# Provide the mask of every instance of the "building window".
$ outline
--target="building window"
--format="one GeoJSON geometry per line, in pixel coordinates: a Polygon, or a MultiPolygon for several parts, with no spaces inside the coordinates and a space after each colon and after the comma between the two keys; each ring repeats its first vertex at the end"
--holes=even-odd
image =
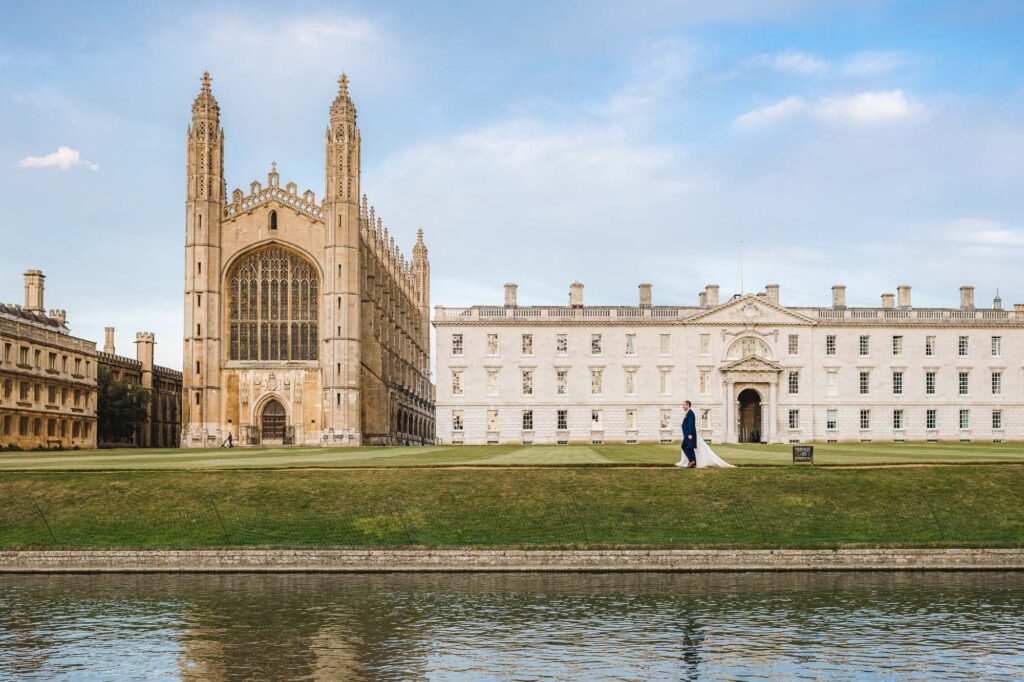
{"type": "Polygon", "coordinates": [[[487,412],[487,430],[493,432],[498,430],[498,410],[494,409],[489,409],[487,412]]]}
{"type": "Polygon", "coordinates": [[[903,409],[893,409],[893,428],[896,430],[901,430],[905,427],[903,425],[904,419],[904,413],[903,409]]]}
{"type": "Polygon", "coordinates": [[[699,353],[702,355],[710,355],[711,353],[710,344],[711,346],[711,335],[706,333],[702,333],[699,337],[699,353]]]}
{"type": "Polygon", "coordinates": [[[799,393],[799,388],[800,372],[795,370],[788,373],[788,393],[791,395],[795,395],[799,393]]]}
{"type": "Polygon", "coordinates": [[[627,409],[625,413],[625,426],[626,430],[631,431],[636,429],[636,409],[627,409]]]}
{"type": "Polygon", "coordinates": [[[534,352],[533,343],[533,334],[524,333],[522,336],[522,344],[521,342],[522,354],[525,356],[532,356],[534,352]]]}
{"type": "Polygon", "coordinates": [[[925,337],[925,356],[934,356],[936,347],[936,337],[931,335],[925,337]]]}
{"type": "Polygon", "coordinates": [[[664,368],[659,368],[659,394],[663,396],[667,396],[671,394],[671,370],[664,368]]]}
{"type": "Polygon", "coordinates": [[[30,390],[28,382],[23,381],[19,383],[19,400],[24,402],[29,400],[29,392],[30,390]]]}
{"type": "Polygon", "coordinates": [[[991,386],[993,395],[1002,395],[1002,372],[998,371],[993,371],[991,377],[991,386]]]}
{"type": "Polygon", "coordinates": [[[868,395],[870,391],[870,371],[861,371],[859,374],[859,393],[862,395],[868,395]]]}
{"type": "Polygon", "coordinates": [[[487,354],[490,356],[497,356],[499,353],[498,333],[487,333],[487,354]]]}
{"type": "Polygon", "coordinates": [[[701,369],[699,375],[699,392],[703,395],[710,393],[710,371],[708,370],[701,369]]]}
{"type": "Polygon", "coordinates": [[[893,356],[903,356],[903,336],[899,335],[892,336],[892,350],[893,356]]]}
{"type": "MultiPolygon", "coordinates": [[[[10,399],[12,395],[13,391],[13,381],[10,379],[5,379],[3,383],[3,395],[4,399],[10,399]]],[[[52,398],[51,403],[55,401],[52,398]]]]}
{"type": "Polygon", "coordinates": [[[788,412],[788,423],[789,429],[799,429],[799,423],[800,409],[790,409],[788,412]]]}
{"type": "Polygon", "coordinates": [[[451,376],[452,396],[459,396],[463,395],[463,369],[453,369],[451,372],[451,376]]]}
{"type": "Polygon", "coordinates": [[[992,428],[997,430],[1003,428],[1002,423],[1002,410],[997,409],[992,411],[992,428]]]}
{"type": "Polygon", "coordinates": [[[452,431],[460,432],[464,430],[463,411],[459,410],[455,410],[452,414],[452,431]]]}
{"type": "Polygon", "coordinates": [[[859,354],[861,357],[865,357],[869,356],[870,352],[870,335],[861,335],[859,338],[859,354]]]}
{"type": "Polygon", "coordinates": [[[865,430],[870,428],[870,409],[861,409],[860,412],[860,428],[865,430]]]}
{"type": "Polygon", "coordinates": [[[826,413],[826,429],[837,429],[837,419],[838,411],[835,409],[828,409],[826,413]]]}
{"type": "Polygon", "coordinates": [[[459,333],[460,334],[452,334],[452,355],[457,356],[463,355],[463,334],[459,333]]]}
{"type": "Polygon", "coordinates": [[[522,414],[522,429],[525,431],[532,431],[534,427],[533,418],[533,410],[524,410],[522,414]]]}
{"type": "Polygon", "coordinates": [[[592,429],[599,430],[602,428],[602,411],[597,409],[593,409],[591,415],[592,429]]]}
{"type": "Polygon", "coordinates": [[[991,339],[991,355],[994,357],[999,357],[1002,355],[1001,350],[1001,336],[992,336],[991,339]]]}
{"type": "Polygon", "coordinates": [[[970,409],[959,409],[959,421],[961,429],[970,429],[970,409]]]}
{"type": "MultiPolygon", "coordinates": [[[[57,370],[57,353],[52,352],[48,354],[48,369],[55,371],[57,370]]],[[[66,362],[65,364],[65,372],[66,370],[66,362]]]]}
{"type": "Polygon", "coordinates": [[[498,396],[500,392],[500,368],[487,368],[487,392],[488,396],[498,396]]]}
{"type": "Polygon", "coordinates": [[[19,418],[19,436],[27,436],[29,433],[29,418],[27,417],[23,416],[19,418]]]}
{"type": "Polygon", "coordinates": [[[567,419],[568,411],[565,409],[557,410],[556,428],[559,430],[568,430],[567,419]]]}
{"type": "MultiPolygon", "coordinates": [[[[281,247],[269,246],[255,251],[241,258],[232,268],[227,278],[229,355],[230,360],[267,361],[318,360],[318,328],[319,282],[315,267],[303,258],[281,247]]],[[[197,324],[197,336],[201,335],[197,324]]]]}
{"type": "Polygon", "coordinates": [[[799,336],[796,334],[789,334],[788,337],[788,353],[791,357],[799,354],[799,336]]]}
{"type": "Polygon", "coordinates": [[[629,368],[625,370],[625,391],[626,395],[633,396],[637,395],[637,369],[629,368]]]}
{"type": "Polygon", "coordinates": [[[937,409],[926,409],[926,428],[932,430],[937,428],[937,409]]]}
{"type": "Polygon", "coordinates": [[[568,334],[564,333],[560,333],[556,335],[556,354],[564,356],[568,354],[568,334]]]}
{"type": "Polygon", "coordinates": [[[928,395],[934,395],[936,386],[936,371],[927,371],[925,374],[925,393],[928,395]]]}
{"type": "Polygon", "coordinates": [[[603,369],[591,368],[591,395],[599,395],[603,394],[603,369]]]}
{"type": "Polygon", "coordinates": [[[831,369],[826,371],[826,396],[833,396],[833,397],[838,395],[838,370],[831,369]]]}
{"type": "Polygon", "coordinates": [[[836,335],[827,335],[826,338],[825,348],[826,350],[826,355],[836,355],[836,351],[837,347],[836,342],[836,335]]]}
{"type": "Polygon", "coordinates": [[[700,428],[704,430],[710,429],[710,409],[701,409],[700,412],[700,428]]]}
{"type": "Polygon", "coordinates": [[[602,355],[602,334],[595,333],[591,335],[591,355],[602,355]]]}
{"type": "Polygon", "coordinates": [[[894,395],[903,395],[903,371],[894,371],[892,374],[892,389],[894,395]]]}
{"type": "Polygon", "coordinates": [[[276,211],[272,210],[269,215],[269,230],[277,230],[278,224],[278,217],[276,211]]]}
{"type": "Polygon", "coordinates": [[[633,356],[637,354],[637,333],[627,333],[625,336],[625,355],[633,356]]]}
{"type": "Polygon", "coordinates": [[[661,333],[659,339],[659,351],[661,355],[671,355],[671,334],[665,333],[661,333]]]}
{"type": "Polygon", "coordinates": [[[959,372],[959,395],[968,395],[969,391],[969,372],[959,372]]]}
{"type": "Polygon", "coordinates": [[[967,356],[969,348],[968,345],[968,336],[959,336],[958,347],[958,356],[967,356]]]}
{"type": "Polygon", "coordinates": [[[522,378],[522,395],[533,395],[534,384],[533,386],[534,372],[532,369],[524,369],[521,374],[522,378]]]}
{"type": "Polygon", "coordinates": [[[671,429],[671,410],[666,408],[662,408],[660,412],[660,417],[659,424],[661,429],[671,429]]]}
{"type": "Polygon", "coordinates": [[[568,395],[569,372],[567,369],[558,369],[556,372],[556,395],[568,395]]]}

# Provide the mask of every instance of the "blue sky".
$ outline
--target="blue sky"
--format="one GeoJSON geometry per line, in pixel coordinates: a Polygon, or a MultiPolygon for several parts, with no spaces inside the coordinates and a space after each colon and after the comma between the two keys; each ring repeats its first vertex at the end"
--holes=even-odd
{"type": "Polygon", "coordinates": [[[976,284],[979,304],[988,303],[998,285],[1008,305],[1024,297],[1024,40],[1024,2],[990,0],[967,2],[812,2],[800,0],[721,0],[704,2],[226,3],[82,3],[4,2],[0,44],[0,181],[6,189],[7,217],[0,231],[0,301],[22,302],[22,271],[38,267],[47,273],[47,306],[66,308],[73,333],[102,342],[102,327],[116,325],[120,352],[130,354],[136,330],[156,331],[158,363],[181,367],[185,131],[202,70],[209,69],[222,112],[229,190],[265,178],[272,159],[286,181],[323,193],[323,134],[341,70],[349,74],[363,138],[363,189],[407,254],[419,226],[425,230],[433,271],[433,302],[448,305],[501,302],[503,282],[518,281],[521,304],[564,303],[571,280],[585,282],[587,303],[635,303],[638,282],[652,281],[656,304],[694,304],[703,285],[719,282],[726,297],[738,289],[738,244],[744,241],[747,291],[779,282],[784,305],[828,305],[831,284],[845,283],[851,305],[877,305],[880,294],[909,282],[917,306],[955,305],[960,284],[976,284]]]}

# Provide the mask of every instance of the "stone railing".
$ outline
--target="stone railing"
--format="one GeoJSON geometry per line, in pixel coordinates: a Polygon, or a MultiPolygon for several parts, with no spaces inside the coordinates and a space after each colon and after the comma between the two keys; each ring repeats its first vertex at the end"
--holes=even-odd
{"type": "Polygon", "coordinates": [[[702,311],[698,308],[655,307],[649,308],[615,306],[605,307],[587,307],[577,308],[553,306],[547,307],[506,307],[494,306],[450,307],[436,306],[434,320],[440,322],[459,322],[499,320],[564,321],[580,320],[593,321],[619,321],[642,322],[646,320],[682,320],[702,311]]]}
{"type": "Polygon", "coordinates": [[[816,308],[798,311],[806,315],[820,319],[834,320],[849,319],[855,320],[904,321],[924,320],[973,321],[998,322],[1024,320],[1024,312],[1009,310],[983,309],[979,310],[946,309],[900,309],[878,308],[816,308]]]}

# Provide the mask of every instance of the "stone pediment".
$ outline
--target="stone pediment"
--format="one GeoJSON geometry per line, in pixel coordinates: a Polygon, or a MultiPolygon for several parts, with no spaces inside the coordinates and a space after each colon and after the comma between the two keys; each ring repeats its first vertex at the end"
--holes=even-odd
{"type": "Polygon", "coordinates": [[[721,367],[719,372],[778,372],[782,370],[782,366],[773,361],[757,356],[751,355],[731,362],[721,367]]]}
{"type": "Polygon", "coordinates": [[[741,325],[745,326],[762,325],[814,325],[816,321],[804,315],[796,313],[769,300],[763,296],[748,294],[691,317],[687,320],[687,324],[716,325],[741,325]]]}

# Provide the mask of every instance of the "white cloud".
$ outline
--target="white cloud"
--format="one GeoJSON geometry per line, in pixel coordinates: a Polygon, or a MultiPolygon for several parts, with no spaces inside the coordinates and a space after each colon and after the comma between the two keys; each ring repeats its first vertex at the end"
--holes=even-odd
{"type": "Polygon", "coordinates": [[[922,110],[920,106],[911,102],[901,90],[866,92],[851,95],[828,97],[813,101],[808,101],[799,97],[790,97],[775,103],[749,111],[736,117],[735,124],[742,128],[756,128],[805,115],[825,122],[865,125],[893,122],[909,118],[922,110]]]}
{"type": "Polygon", "coordinates": [[[828,68],[827,62],[809,53],[793,51],[779,53],[766,53],[755,56],[746,62],[746,66],[765,68],[785,73],[791,73],[805,75],[823,72],[828,68]]]}
{"type": "Polygon", "coordinates": [[[859,77],[871,76],[889,72],[904,67],[909,61],[908,57],[904,52],[894,51],[868,51],[854,54],[845,60],[840,69],[844,75],[859,77]]]}
{"type": "Polygon", "coordinates": [[[987,219],[973,218],[961,218],[949,222],[942,233],[945,240],[956,244],[984,249],[1017,249],[1024,248],[1024,231],[1011,229],[1001,222],[987,219]]]}
{"type": "Polygon", "coordinates": [[[56,167],[66,171],[73,167],[81,165],[93,171],[99,171],[99,166],[82,158],[79,151],[66,146],[60,146],[55,152],[41,156],[28,156],[19,161],[18,166],[27,168],[56,167]]]}

